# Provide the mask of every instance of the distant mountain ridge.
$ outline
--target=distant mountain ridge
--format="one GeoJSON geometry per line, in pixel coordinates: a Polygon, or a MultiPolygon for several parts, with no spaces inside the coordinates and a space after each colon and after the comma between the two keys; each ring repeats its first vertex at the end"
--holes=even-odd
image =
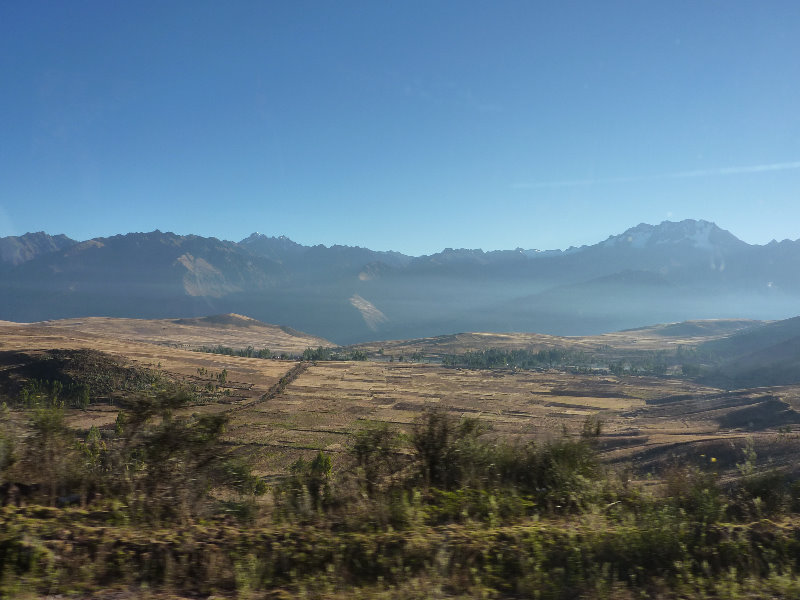
{"type": "Polygon", "coordinates": [[[751,246],[709,221],[687,220],[656,225],[640,224],[596,244],[561,250],[498,250],[450,249],[419,257],[352,246],[303,246],[284,236],[271,237],[255,233],[238,242],[166,232],[132,233],[80,242],[42,232],[0,239],[0,320],[31,321],[92,315],[152,318],[190,317],[218,313],[237,313],[307,331],[343,344],[376,339],[421,337],[467,331],[532,331],[561,335],[586,335],[662,322],[704,318],[748,318],[772,320],[797,315],[800,296],[800,240],[751,246]]]}

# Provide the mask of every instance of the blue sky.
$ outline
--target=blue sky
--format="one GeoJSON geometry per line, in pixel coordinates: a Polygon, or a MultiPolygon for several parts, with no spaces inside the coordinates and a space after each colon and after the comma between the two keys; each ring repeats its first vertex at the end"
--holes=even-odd
{"type": "Polygon", "coordinates": [[[596,242],[639,223],[694,218],[711,219],[751,244],[800,235],[800,1],[693,1],[477,2],[472,1],[332,2],[74,2],[3,2],[0,14],[0,236],[42,230],[82,239],[131,231],[169,230],[239,240],[253,231],[290,237],[305,244],[350,244],[422,254],[449,247],[500,248],[558,248],[596,242]]]}

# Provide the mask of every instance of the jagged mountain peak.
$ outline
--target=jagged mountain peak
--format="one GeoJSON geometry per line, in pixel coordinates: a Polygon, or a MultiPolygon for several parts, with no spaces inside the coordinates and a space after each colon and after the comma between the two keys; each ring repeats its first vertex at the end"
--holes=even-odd
{"type": "Polygon", "coordinates": [[[308,247],[295,242],[288,237],[283,235],[277,236],[268,236],[259,232],[255,232],[238,242],[237,246],[243,249],[253,255],[271,259],[281,262],[289,258],[296,258],[308,251],[308,247]]]}
{"type": "Polygon", "coordinates": [[[245,246],[250,246],[267,245],[278,248],[296,248],[303,247],[302,245],[295,242],[285,235],[275,236],[268,236],[259,232],[254,232],[247,237],[243,239],[238,243],[245,246]]]}
{"type": "Polygon", "coordinates": [[[248,236],[240,241],[239,243],[246,243],[253,242],[261,240],[269,240],[285,242],[293,244],[297,244],[288,237],[284,235],[274,236],[268,236],[265,234],[256,231],[252,233],[248,236]]]}
{"type": "Polygon", "coordinates": [[[53,235],[41,231],[26,233],[20,236],[10,236],[0,238],[0,264],[4,263],[13,266],[26,262],[40,255],[65,249],[77,243],[76,241],[63,234],[53,235]]]}

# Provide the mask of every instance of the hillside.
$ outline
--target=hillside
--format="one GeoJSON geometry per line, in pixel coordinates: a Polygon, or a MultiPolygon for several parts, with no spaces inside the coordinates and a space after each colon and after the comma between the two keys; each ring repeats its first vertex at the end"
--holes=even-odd
{"type": "Polygon", "coordinates": [[[32,324],[39,327],[63,331],[69,330],[101,337],[190,349],[195,349],[220,345],[240,349],[251,346],[257,350],[267,348],[273,352],[298,354],[309,347],[332,347],[332,343],[327,340],[285,327],[268,324],[238,314],[226,314],[198,318],[176,319],[133,319],[94,317],[50,321],[32,324]]]}
{"type": "Polygon", "coordinates": [[[800,316],[789,319],[760,325],[719,339],[707,341],[699,346],[698,350],[708,356],[708,360],[713,366],[700,378],[706,383],[730,389],[760,386],[786,385],[800,382],[800,316]]]}
{"type": "MultiPolygon", "coordinates": [[[[792,318],[765,324],[747,329],[717,340],[709,341],[702,346],[703,350],[725,359],[732,359],[758,352],[764,352],[777,345],[800,338],[800,317],[792,318]]],[[[780,358],[779,354],[774,358],[780,358]]]]}
{"type": "Polygon", "coordinates": [[[439,356],[491,349],[539,351],[543,349],[560,348],[597,353],[617,354],[629,352],[674,351],[681,346],[694,347],[716,340],[723,340],[734,333],[759,326],[761,321],[712,319],[655,325],[592,336],[557,336],[534,333],[508,333],[478,332],[462,333],[408,340],[385,340],[358,344],[351,347],[374,353],[383,350],[386,355],[423,353],[427,356],[439,356]]]}

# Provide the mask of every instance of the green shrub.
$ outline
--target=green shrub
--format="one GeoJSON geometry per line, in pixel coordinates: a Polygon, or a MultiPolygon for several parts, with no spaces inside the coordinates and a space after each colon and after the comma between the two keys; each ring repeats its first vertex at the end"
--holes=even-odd
{"type": "Polygon", "coordinates": [[[703,524],[710,524],[719,521],[724,515],[727,504],[726,499],[719,484],[719,477],[717,473],[700,469],[696,467],[674,467],[665,472],[665,495],[669,503],[686,512],[690,518],[703,524]]]}
{"type": "Polygon", "coordinates": [[[331,458],[320,450],[311,462],[301,458],[294,462],[290,468],[291,475],[276,488],[275,499],[278,510],[278,516],[291,518],[298,517],[306,519],[332,506],[331,473],[332,467],[331,458]]]}
{"type": "Polygon", "coordinates": [[[732,492],[732,502],[728,512],[735,518],[741,519],[770,517],[780,513],[789,508],[791,501],[791,490],[785,474],[778,470],[774,469],[761,473],[754,473],[742,478],[732,492]]]}
{"type": "Polygon", "coordinates": [[[369,497],[373,497],[377,492],[385,489],[392,479],[394,475],[404,467],[405,460],[399,455],[400,441],[399,436],[385,424],[371,425],[355,433],[353,443],[350,449],[350,453],[355,463],[356,476],[360,486],[369,497]]]}

